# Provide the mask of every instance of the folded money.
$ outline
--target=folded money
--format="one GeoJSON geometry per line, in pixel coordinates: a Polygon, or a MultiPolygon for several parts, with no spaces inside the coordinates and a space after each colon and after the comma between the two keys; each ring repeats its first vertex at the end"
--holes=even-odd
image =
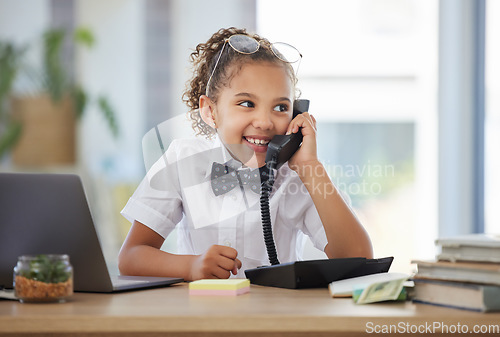
{"type": "Polygon", "coordinates": [[[409,275],[401,273],[389,272],[384,273],[379,273],[356,277],[335,281],[331,282],[328,287],[332,297],[349,297],[353,296],[353,291],[356,289],[363,289],[374,283],[394,280],[398,280],[402,278],[409,278],[409,275]]]}
{"type": "Polygon", "coordinates": [[[398,300],[402,294],[405,294],[404,289],[405,283],[409,277],[403,277],[401,278],[387,281],[375,282],[363,288],[357,289],[354,292],[354,294],[358,293],[360,296],[353,296],[353,298],[357,304],[363,304],[387,301],[391,301],[398,300]]]}

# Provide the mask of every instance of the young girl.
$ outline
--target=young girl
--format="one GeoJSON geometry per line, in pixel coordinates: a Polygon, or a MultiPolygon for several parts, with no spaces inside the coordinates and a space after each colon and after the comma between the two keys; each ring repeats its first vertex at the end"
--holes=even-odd
{"type": "Polygon", "coordinates": [[[314,245],[330,258],[351,257],[372,257],[371,241],[362,226],[336,189],[317,157],[316,144],[316,119],[306,111],[292,119],[293,102],[296,98],[296,76],[290,63],[300,61],[301,55],[294,47],[283,43],[272,43],[243,29],[229,28],[218,31],[205,44],[199,44],[190,57],[194,67],[194,75],[184,95],[193,127],[201,137],[173,141],[162,157],[151,169],[121,213],[133,223],[119,254],[119,270],[125,275],[170,276],[183,278],[187,281],[206,278],[244,277],[243,270],[269,264],[263,235],[259,199],[260,181],[246,178],[256,178],[265,164],[267,145],[273,136],[301,132],[303,136],[303,144],[289,161],[275,172],[275,182],[270,198],[270,210],[277,255],[280,262],[301,260],[304,234],[310,237],[314,245]],[[178,253],[174,254],[160,250],[165,238],[177,227],[178,253]]]}

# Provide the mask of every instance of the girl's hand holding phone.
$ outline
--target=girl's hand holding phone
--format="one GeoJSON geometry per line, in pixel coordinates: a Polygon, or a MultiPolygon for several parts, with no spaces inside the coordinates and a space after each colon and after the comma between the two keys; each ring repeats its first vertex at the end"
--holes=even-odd
{"type": "Polygon", "coordinates": [[[292,157],[289,161],[289,166],[292,170],[296,171],[306,164],[318,161],[317,152],[316,135],[317,131],[315,118],[307,112],[305,112],[298,115],[291,121],[286,134],[290,134],[298,132],[302,132],[303,137],[303,141],[301,146],[297,152],[292,157]]]}

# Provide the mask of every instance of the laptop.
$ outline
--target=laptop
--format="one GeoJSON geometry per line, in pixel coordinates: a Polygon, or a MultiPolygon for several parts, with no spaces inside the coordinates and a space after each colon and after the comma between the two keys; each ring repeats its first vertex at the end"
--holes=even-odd
{"type": "Polygon", "coordinates": [[[13,287],[13,269],[17,263],[18,256],[25,255],[52,254],[68,254],[73,267],[74,279],[74,291],[108,293],[129,290],[165,286],[184,281],[180,278],[160,277],[122,276],[110,274],[103,254],[80,177],[76,175],[66,174],[0,173],[0,289],[4,288],[9,289],[13,287]]]}

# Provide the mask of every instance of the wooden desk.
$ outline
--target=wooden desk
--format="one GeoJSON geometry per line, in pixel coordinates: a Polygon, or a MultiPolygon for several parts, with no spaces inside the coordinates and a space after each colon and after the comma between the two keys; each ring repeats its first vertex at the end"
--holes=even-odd
{"type": "MultiPolygon", "coordinates": [[[[187,284],[183,283],[164,288],[113,294],[98,294],[76,293],[69,302],[62,304],[22,304],[14,301],[0,300],[0,336],[20,336],[36,333],[40,336],[54,336],[57,332],[61,336],[139,336],[190,336],[194,335],[213,336],[312,336],[349,336],[366,335],[366,331],[374,333],[392,325],[400,329],[398,335],[419,335],[415,330],[438,324],[464,328],[471,332],[475,325],[490,325],[498,328],[500,324],[500,313],[484,314],[425,305],[416,305],[409,302],[362,305],[354,305],[351,299],[332,299],[326,289],[293,290],[253,286],[250,293],[235,297],[215,297],[189,296],[187,284]]],[[[440,335],[442,330],[433,330],[433,335],[440,335]]]]}

